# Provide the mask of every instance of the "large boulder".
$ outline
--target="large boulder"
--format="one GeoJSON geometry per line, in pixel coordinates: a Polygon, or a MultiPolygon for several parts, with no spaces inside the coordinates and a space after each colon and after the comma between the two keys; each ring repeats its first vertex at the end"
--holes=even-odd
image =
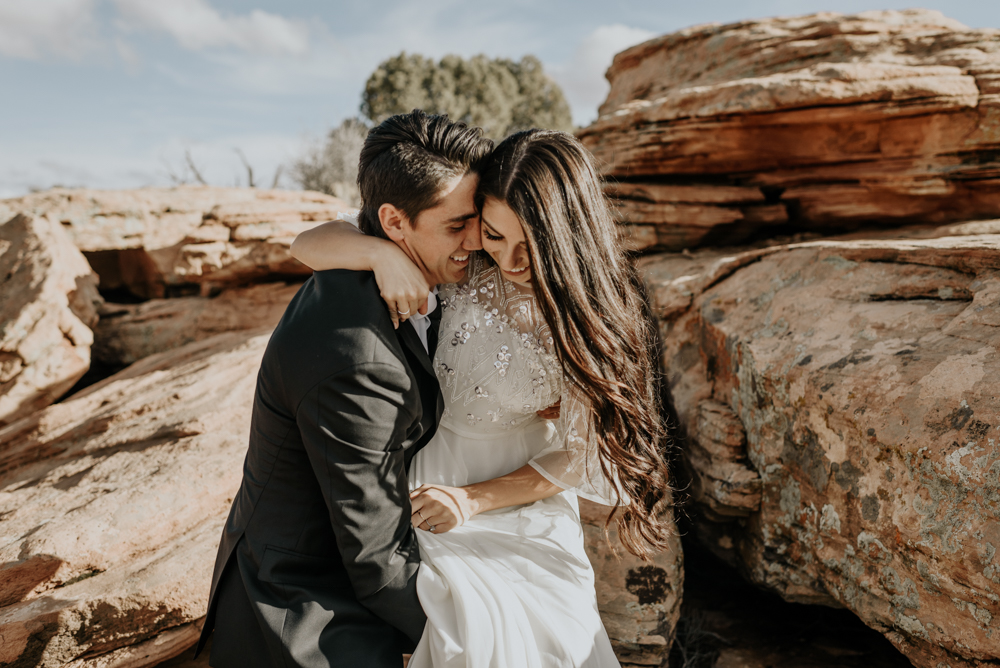
{"type": "Polygon", "coordinates": [[[57,221],[44,217],[17,215],[0,226],[0,283],[3,297],[0,301],[0,426],[52,403],[73,386],[89,370],[93,337],[92,328],[97,321],[97,309],[102,300],[97,290],[97,278],[83,256],[72,243],[57,221]]]}
{"type": "Polygon", "coordinates": [[[595,570],[598,607],[615,651],[624,668],[632,666],[665,666],[679,620],[684,580],[683,553],[670,509],[669,524],[673,530],[670,548],[654,555],[648,563],[628,553],[619,540],[613,525],[606,527],[609,508],[581,499],[580,508],[588,556],[595,570]]]}
{"type": "Polygon", "coordinates": [[[635,249],[678,249],[704,245],[741,243],[745,238],[788,231],[822,231],[1000,217],[1000,30],[972,30],[931,10],[865,12],[851,16],[830,13],[688,28],[618,53],[608,73],[612,88],[596,122],[578,133],[602,165],[635,249]]]}
{"type": "Polygon", "coordinates": [[[246,450],[256,372],[269,336],[262,331],[224,334],[146,359],[65,401],[0,429],[0,513],[3,537],[0,547],[0,666],[152,666],[186,649],[197,636],[197,622],[205,613],[209,585],[221,530],[241,476],[241,463],[246,450]]]}
{"type": "Polygon", "coordinates": [[[719,251],[649,256],[641,262],[655,308],[663,319],[664,364],[680,426],[685,434],[684,463],[691,480],[695,535],[717,554],[736,565],[752,580],[791,601],[847,607],[893,642],[917,667],[984,666],[1000,662],[1000,314],[1000,234],[926,239],[821,241],[730,253],[719,251]]]}
{"type": "MultiPolygon", "coordinates": [[[[220,334],[147,357],[69,399],[0,429],[0,514],[4,539],[0,550],[0,665],[146,668],[180,654],[195,642],[206,607],[209,583],[221,529],[239,483],[248,435],[256,370],[269,337],[269,328],[220,334]]],[[[655,666],[664,664],[679,613],[682,571],[679,541],[648,564],[626,554],[611,529],[609,544],[604,533],[605,508],[582,502],[587,549],[596,569],[599,604],[607,628],[625,665],[655,666]]],[[[209,327],[211,300],[203,300],[194,319],[181,321],[192,328],[209,327]]],[[[139,335],[132,350],[142,354],[148,340],[139,335]]],[[[177,344],[179,333],[162,345],[177,344]]],[[[153,303],[153,312],[169,304],[153,303]]],[[[220,315],[225,327],[233,323],[220,315]]],[[[273,295],[289,289],[273,288],[273,295]]]]}
{"type": "MultiPolygon", "coordinates": [[[[598,606],[606,629],[623,668],[648,668],[666,665],[680,614],[684,574],[679,535],[675,533],[670,548],[645,562],[626,552],[617,537],[613,525],[604,533],[609,508],[581,499],[580,506],[587,552],[595,571],[598,606]]],[[[156,668],[207,668],[208,657],[203,653],[197,660],[187,653],[156,668]]]]}
{"type": "Polygon", "coordinates": [[[81,189],[55,189],[15,199],[0,200],[0,213],[7,212],[49,216],[60,222],[100,275],[102,290],[126,290],[142,298],[174,296],[267,279],[309,275],[311,271],[292,258],[288,249],[297,233],[337,217],[337,213],[351,210],[342,200],[316,192],[192,186],[166,188],[146,188],[123,191],[104,191],[81,189]]]}
{"type": "Polygon", "coordinates": [[[95,361],[113,368],[126,366],[150,355],[172,349],[222,333],[275,326],[299,288],[298,284],[264,283],[243,288],[229,289],[214,297],[193,296],[170,299],[156,299],[138,304],[104,304],[100,311],[100,318],[94,332],[93,356],[95,361]]]}

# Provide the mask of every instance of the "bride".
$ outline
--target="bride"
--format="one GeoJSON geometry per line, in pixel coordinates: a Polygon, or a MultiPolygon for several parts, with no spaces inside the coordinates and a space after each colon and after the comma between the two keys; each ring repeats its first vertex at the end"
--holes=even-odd
{"type": "MultiPolygon", "coordinates": [[[[409,668],[607,667],[619,665],[598,614],[592,569],[585,552],[576,496],[617,507],[617,529],[625,548],[641,557],[666,546],[666,527],[659,522],[667,481],[655,373],[654,330],[644,314],[638,280],[617,241],[615,225],[589,153],[570,134],[535,129],[510,136],[498,145],[480,176],[478,195],[484,255],[473,254],[465,283],[440,286],[441,323],[434,365],[446,406],[437,434],[413,459],[409,473],[413,522],[422,554],[416,589],[428,621],[409,668]],[[535,414],[562,400],[557,420],[545,420],[535,414]]],[[[379,269],[376,277],[391,311],[401,319],[426,309],[429,289],[422,274],[395,243],[363,235],[345,223],[333,222],[301,234],[292,249],[296,257],[314,269],[379,269]]]]}

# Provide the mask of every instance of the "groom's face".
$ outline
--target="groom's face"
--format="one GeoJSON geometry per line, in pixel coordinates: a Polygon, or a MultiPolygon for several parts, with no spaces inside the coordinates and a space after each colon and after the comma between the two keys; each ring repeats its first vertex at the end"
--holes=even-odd
{"type": "Polygon", "coordinates": [[[471,252],[481,249],[479,214],[475,206],[474,196],[478,185],[478,174],[470,173],[447,182],[439,193],[436,205],[423,211],[412,221],[403,221],[401,227],[405,249],[423,273],[429,284],[434,285],[459,282],[464,278],[471,252]]]}

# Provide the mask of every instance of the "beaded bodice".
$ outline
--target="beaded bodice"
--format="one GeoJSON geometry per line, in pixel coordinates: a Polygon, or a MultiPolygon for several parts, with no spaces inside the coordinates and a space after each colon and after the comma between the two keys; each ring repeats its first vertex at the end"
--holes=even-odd
{"type": "Polygon", "coordinates": [[[443,286],[439,293],[442,311],[438,343],[434,364],[444,398],[443,423],[452,425],[459,431],[473,430],[484,435],[517,427],[532,418],[536,412],[558,401],[563,390],[561,367],[552,350],[552,338],[530,287],[505,280],[500,271],[491,261],[473,255],[466,283],[443,286]]]}

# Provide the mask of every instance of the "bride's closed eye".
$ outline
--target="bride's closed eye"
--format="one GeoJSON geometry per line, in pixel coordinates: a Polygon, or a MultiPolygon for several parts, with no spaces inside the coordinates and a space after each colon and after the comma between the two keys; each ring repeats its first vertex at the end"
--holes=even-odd
{"type": "Polygon", "coordinates": [[[484,234],[487,239],[494,241],[498,241],[503,239],[504,237],[503,236],[495,235],[492,234],[484,228],[484,234]]]}

